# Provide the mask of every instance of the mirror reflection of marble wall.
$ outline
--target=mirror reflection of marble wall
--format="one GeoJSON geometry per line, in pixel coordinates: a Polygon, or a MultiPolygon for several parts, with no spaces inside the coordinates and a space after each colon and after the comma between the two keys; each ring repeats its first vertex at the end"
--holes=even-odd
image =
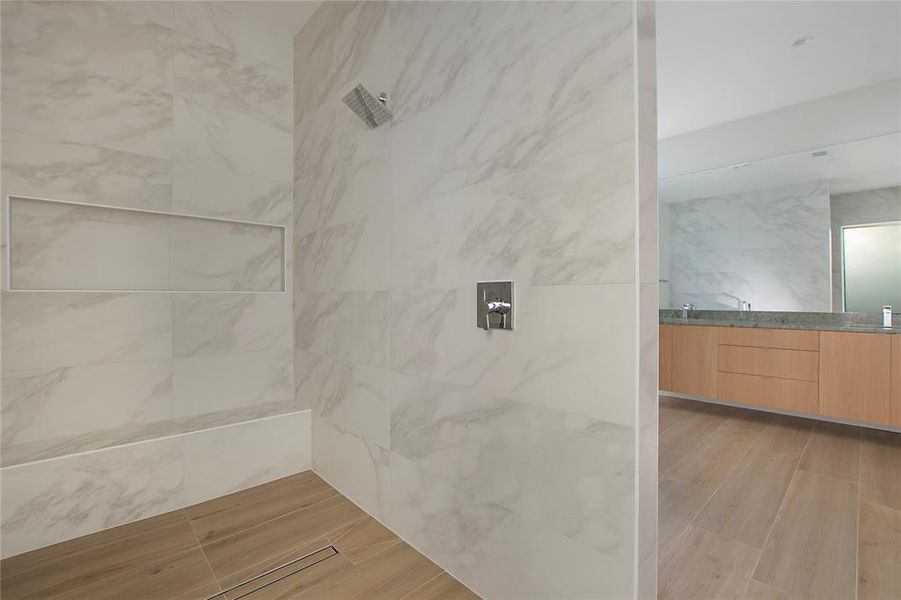
{"type": "Polygon", "coordinates": [[[669,205],[669,286],[671,307],[691,303],[701,308],[737,310],[742,301],[749,302],[754,310],[793,310],[830,311],[829,218],[829,187],[826,181],[811,182],[673,203],[669,205]]]}
{"type": "MultiPolygon", "coordinates": [[[[827,179],[811,182],[661,204],[660,217],[661,240],[661,307],[677,308],[688,302],[704,309],[738,310],[742,301],[749,302],[753,310],[778,311],[839,312],[843,310],[843,286],[841,232],[844,226],[901,221],[901,185],[832,195],[827,179]]],[[[901,239],[897,251],[901,252],[901,239]]]]}

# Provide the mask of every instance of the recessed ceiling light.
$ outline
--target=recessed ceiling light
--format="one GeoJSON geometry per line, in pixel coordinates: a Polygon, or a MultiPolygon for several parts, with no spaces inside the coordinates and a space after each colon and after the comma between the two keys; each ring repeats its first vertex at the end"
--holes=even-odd
{"type": "Polygon", "coordinates": [[[797,39],[792,42],[792,47],[797,48],[801,47],[808,44],[813,41],[813,36],[804,36],[797,39]]]}

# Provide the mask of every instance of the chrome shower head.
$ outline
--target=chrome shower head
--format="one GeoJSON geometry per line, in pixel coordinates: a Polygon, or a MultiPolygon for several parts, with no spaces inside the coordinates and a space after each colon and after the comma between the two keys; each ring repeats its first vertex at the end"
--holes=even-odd
{"type": "Polygon", "coordinates": [[[391,112],[386,108],[387,98],[386,94],[381,94],[378,99],[374,97],[361,85],[358,85],[345,96],[343,100],[370,128],[374,128],[388,121],[392,118],[391,112]]]}

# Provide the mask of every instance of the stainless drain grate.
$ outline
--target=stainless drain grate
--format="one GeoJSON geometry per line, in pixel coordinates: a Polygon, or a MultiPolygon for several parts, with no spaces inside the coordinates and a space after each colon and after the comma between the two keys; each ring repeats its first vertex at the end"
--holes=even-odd
{"type": "Polygon", "coordinates": [[[276,584],[296,574],[338,554],[338,550],[330,545],[277,567],[221,592],[206,600],[224,600],[227,596],[228,600],[238,600],[244,598],[252,599],[252,594],[262,589],[276,584]]]}

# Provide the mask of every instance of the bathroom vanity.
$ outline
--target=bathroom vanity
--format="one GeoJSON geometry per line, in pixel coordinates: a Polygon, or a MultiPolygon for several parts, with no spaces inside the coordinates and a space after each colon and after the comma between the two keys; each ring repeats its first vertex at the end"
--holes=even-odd
{"type": "Polygon", "coordinates": [[[759,408],[890,427],[901,427],[901,328],[886,329],[862,316],[821,313],[738,313],[727,311],[702,311],[699,316],[683,320],[673,311],[663,310],[659,327],[659,389],[664,392],[759,408]]]}

